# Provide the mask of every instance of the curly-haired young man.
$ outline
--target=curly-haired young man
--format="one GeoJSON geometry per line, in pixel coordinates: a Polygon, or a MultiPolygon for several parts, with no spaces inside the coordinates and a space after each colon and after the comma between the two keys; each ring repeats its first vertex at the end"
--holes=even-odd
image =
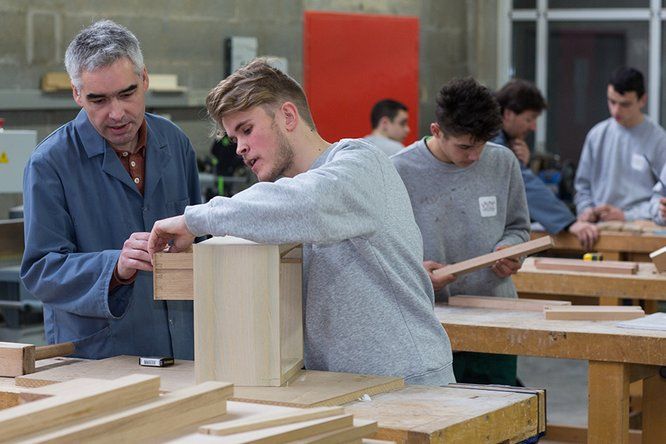
{"type": "MultiPolygon", "coordinates": [[[[487,142],[499,131],[502,122],[499,107],[490,90],[470,78],[452,80],[441,89],[436,99],[436,121],[430,125],[431,135],[416,142],[391,158],[407,188],[415,215],[424,240],[424,265],[429,273],[436,292],[436,299],[442,301],[453,295],[465,294],[510,297],[518,296],[510,277],[521,267],[518,261],[504,259],[497,262],[492,267],[462,276],[453,282],[451,276],[435,276],[432,272],[447,263],[454,263],[529,240],[529,217],[520,167],[515,155],[507,148],[487,142]]],[[[454,370],[457,380],[463,382],[515,384],[516,357],[457,352],[454,356],[454,370]]]]}

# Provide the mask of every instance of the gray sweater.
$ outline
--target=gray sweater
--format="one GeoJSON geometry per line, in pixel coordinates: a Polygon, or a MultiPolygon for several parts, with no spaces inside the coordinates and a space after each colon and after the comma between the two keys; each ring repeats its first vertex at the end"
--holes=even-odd
{"type": "MultiPolygon", "coordinates": [[[[494,251],[497,246],[517,244],[528,240],[530,221],[519,163],[510,149],[487,142],[478,161],[465,169],[438,160],[428,149],[423,138],[391,158],[406,186],[410,196],[413,210],[424,240],[424,259],[447,264],[452,264],[494,251]]],[[[446,301],[448,296],[461,294],[490,296],[517,297],[516,291],[511,278],[499,278],[489,267],[463,275],[436,294],[437,301],[446,301]]]]}
{"type": "Polygon", "coordinates": [[[434,314],[432,285],[422,266],[422,239],[414,218],[405,188],[387,156],[363,140],[343,139],[330,147],[315,161],[310,170],[294,177],[259,183],[231,198],[216,197],[207,204],[187,207],[185,214],[187,226],[194,234],[232,235],[258,242],[274,244],[304,242],[304,307],[305,365],[307,369],[399,376],[414,384],[443,385],[454,382],[450,341],[434,314]]]}
{"type": "Polygon", "coordinates": [[[645,115],[643,123],[631,128],[627,128],[619,124],[612,118],[607,119],[594,126],[587,135],[576,174],[575,183],[576,194],[575,199],[578,215],[587,208],[607,203],[620,208],[624,211],[626,220],[651,219],[658,215],[658,199],[654,199],[653,187],[657,184],[658,178],[666,164],[666,132],[645,115]]]}

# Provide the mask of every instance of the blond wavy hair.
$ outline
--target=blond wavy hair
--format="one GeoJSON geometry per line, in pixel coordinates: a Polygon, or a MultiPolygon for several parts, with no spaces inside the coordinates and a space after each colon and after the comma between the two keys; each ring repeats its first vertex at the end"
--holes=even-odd
{"type": "Polygon", "coordinates": [[[256,58],[247,65],[239,69],[222,81],[209,92],[206,99],[206,107],[209,115],[221,129],[222,133],[221,122],[223,117],[231,113],[246,111],[257,106],[263,106],[267,113],[273,117],[275,107],[287,101],[294,103],[301,117],[311,129],[315,128],[305,93],[300,85],[292,78],[269,64],[270,59],[264,58],[256,58]]]}

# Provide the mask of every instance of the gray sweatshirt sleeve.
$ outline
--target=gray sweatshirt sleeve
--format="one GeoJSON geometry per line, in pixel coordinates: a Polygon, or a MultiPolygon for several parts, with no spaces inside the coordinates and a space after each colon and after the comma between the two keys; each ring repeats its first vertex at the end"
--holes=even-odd
{"type": "Polygon", "coordinates": [[[511,178],[509,188],[509,199],[507,199],[507,208],[505,229],[502,237],[495,247],[515,245],[529,240],[530,224],[529,212],[528,210],[524,184],[521,174],[519,162],[514,156],[511,165],[511,178]]]}
{"type": "Polygon", "coordinates": [[[576,207],[577,214],[579,215],[588,208],[594,206],[591,190],[591,171],[593,163],[592,152],[593,150],[590,133],[586,137],[586,138],[577,169],[574,183],[575,191],[576,189],[574,200],[576,207]]]}
{"type": "Polygon", "coordinates": [[[231,235],[262,243],[304,242],[309,243],[330,243],[374,233],[385,216],[385,208],[379,203],[385,200],[376,197],[383,191],[383,164],[390,166],[388,159],[383,162],[373,159],[369,162],[367,156],[378,157],[375,153],[368,150],[355,150],[351,149],[327,154],[333,157],[324,165],[300,174],[292,178],[282,178],[273,183],[265,182],[258,183],[231,198],[216,197],[206,204],[187,207],[185,213],[187,226],[194,234],[231,235]]]}

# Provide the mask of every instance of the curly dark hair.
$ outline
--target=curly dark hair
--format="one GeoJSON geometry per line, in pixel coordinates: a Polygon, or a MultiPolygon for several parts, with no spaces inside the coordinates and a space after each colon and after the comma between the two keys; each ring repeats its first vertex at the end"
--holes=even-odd
{"type": "Polygon", "coordinates": [[[500,106],[502,112],[506,109],[510,110],[517,114],[520,114],[528,109],[540,113],[547,107],[547,103],[538,88],[532,83],[523,79],[513,78],[496,93],[496,97],[500,106]]]}
{"type": "Polygon", "coordinates": [[[456,137],[465,136],[470,136],[476,141],[487,141],[491,139],[500,131],[502,124],[500,108],[490,89],[480,84],[473,77],[454,79],[445,84],[439,92],[436,101],[436,119],[444,134],[456,137]]]}

